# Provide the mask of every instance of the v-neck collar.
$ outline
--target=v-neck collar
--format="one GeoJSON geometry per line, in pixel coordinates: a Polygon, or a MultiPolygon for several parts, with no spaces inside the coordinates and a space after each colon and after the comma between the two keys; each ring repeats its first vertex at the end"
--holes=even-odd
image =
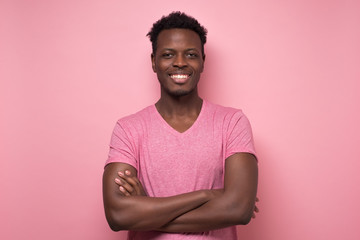
{"type": "Polygon", "coordinates": [[[160,124],[160,125],[164,126],[165,129],[171,133],[177,136],[183,136],[187,135],[195,129],[197,128],[197,126],[201,120],[205,110],[206,106],[207,105],[205,100],[203,98],[203,100],[200,112],[193,124],[185,131],[184,132],[180,132],[175,129],[166,122],[166,121],[161,115],[158,111],[155,105],[156,104],[152,105],[152,109],[155,113],[157,119],[159,120],[160,124]]]}

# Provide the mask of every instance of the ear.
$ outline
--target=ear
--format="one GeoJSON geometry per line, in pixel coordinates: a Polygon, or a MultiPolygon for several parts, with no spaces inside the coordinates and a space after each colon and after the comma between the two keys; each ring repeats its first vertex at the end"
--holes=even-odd
{"type": "Polygon", "coordinates": [[[156,72],[156,70],[155,57],[153,53],[151,55],[151,59],[153,72],[157,73],[156,72]]]}
{"type": "Polygon", "coordinates": [[[203,72],[204,68],[205,60],[206,56],[204,53],[202,57],[203,60],[202,65],[201,72],[203,72]]]}

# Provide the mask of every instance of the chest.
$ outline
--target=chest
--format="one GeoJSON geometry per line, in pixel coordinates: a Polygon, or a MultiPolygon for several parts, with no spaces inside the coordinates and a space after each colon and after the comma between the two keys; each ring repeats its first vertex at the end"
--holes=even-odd
{"type": "Polygon", "coordinates": [[[224,159],[224,148],[222,132],[217,130],[210,126],[185,133],[183,134],[173,134],[161,128],[151,128],[147,133],[147,137],[143,139],[139,159],[139,163],[142,176],[146,185],[151,188],[155,196],[162,196],[187,192],[199,189],[208,189],[222,186],[224,159]]]}

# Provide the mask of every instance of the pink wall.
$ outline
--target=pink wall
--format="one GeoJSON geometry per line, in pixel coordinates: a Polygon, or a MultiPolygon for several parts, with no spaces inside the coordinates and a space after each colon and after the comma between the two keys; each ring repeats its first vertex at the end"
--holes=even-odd
{"type": "Polygon", "coordinates": [[[49,1],[1,0],[0,5],[0,159],[0,222],[0,239],[97,239],[122,239],[123,233],[112,233],[106,224],[102,206],[101,177],[111,132],[117,118],[133,112],[153,103],[159,97],[158,84],[150,65],[150,43],[145,35],[155,20],[173,10],[182,10],[198,18],[209,30],[206,68],[201,84],[203,96],[218,103],[243,109],[252,122],[260,163],[259,206],[262,212],[247,226],[239,228],[239,239],[276,240],[360,239],[359,175],[360,163],[360,111],[360,6],[359,1],[334,0],[328,1],[282,1],[278,0],[250,1],[114,1],[49,1]]]}

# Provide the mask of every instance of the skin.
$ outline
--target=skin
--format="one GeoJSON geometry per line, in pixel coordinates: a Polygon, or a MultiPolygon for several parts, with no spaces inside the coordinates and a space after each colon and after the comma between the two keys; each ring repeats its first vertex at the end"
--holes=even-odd
{"type": "Polygon", "coordinates": [[[202,54],[200,37],[195,32],[185,29],[173,29],[169,30],[164,30],[158,35],[157,48],[156,53],[151,54],[152,68],[157,75],[161,88],[161,97],[155,105],[158,111],[167,122],[171,126],[179,132],[184,132],[194,123],[201,110],[202,100],[198,94],[197,85],[204,68],[205,55],[202,54]],[[168,75],[175,74],[190,74],[189,79],[183,84],[178,84],[168,75]]]}
{"type": "MultiPolygon", "coordinates": [[[[136,169],[129,165],[122,163],[110,163],[105,168],[103,178],[103,195],[105,212],[108,223],[114,231],[125,230],[155,230],[169,232],[195,232],[211,230],[239,224],[247,224],[258,210],[255,205],[257,188],[258,170],[255,157],[248,153],[236,153],[226,159],[225,168],[224,189],[217,189],[201,190],[165,198],[148,197],[144,188],[138,179],[136,169]]],[[[200,37],[194,32],[187,29],[171,29],[162,31],[158,37],[156,52],[151,55],[152,67],[158,78],[161,88],[161,97],[155,105],[158,111],[168,124],[179,132],[184,132],[192,126],[201,111],[202,101],[198,94],[197,85],[204,67],[205,55],[202,54],[200,37]],[[180,82],[170,76],[175,74],[188,75],[189,77],[184,81],[180,82]]]]}

